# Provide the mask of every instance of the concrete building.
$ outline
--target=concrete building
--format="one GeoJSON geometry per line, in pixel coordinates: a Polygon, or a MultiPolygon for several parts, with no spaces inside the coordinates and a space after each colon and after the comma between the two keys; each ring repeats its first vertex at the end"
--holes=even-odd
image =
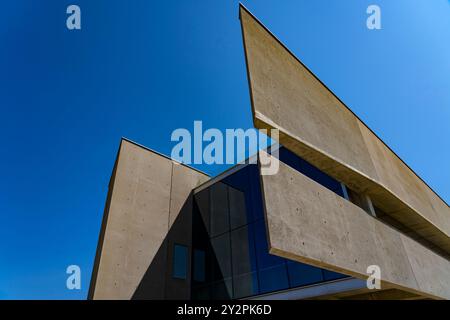
{"type": "Polygon", "coordinates": [[[450,299],[450,207],[422,180],[246,9],[240,6],[240,15],[251,97],[254,126],[259,129],[277,128],[280,132],[279,172],[274,175],[261,175],[259,164],[240,164],[214,178],[125,139],[121,143],[110,182],[89,294],[90,299],[421,299],[450,299]],[[381,289],[367,288],[368,268],[374,265],[380,268],[381,289]]]}

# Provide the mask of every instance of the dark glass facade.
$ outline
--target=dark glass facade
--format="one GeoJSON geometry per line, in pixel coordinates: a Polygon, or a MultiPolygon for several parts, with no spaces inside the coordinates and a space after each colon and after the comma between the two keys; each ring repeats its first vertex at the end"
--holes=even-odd
{"type": "Polygon", "coordinates": [[[173,258],[173,277],[175,278],[182,279],[186,279],[187,277],[187,266],[186,262],[188,259],[188,249],[187,247],[183,245],[176,244],[174,245],[173,258]]]}
{"type": "MultiPolygon", "coordinates": [[[[194,195],[194,205],[192,219],[191,299],[238,299],[317,283],[341,278],[346,276],[269,254],[263,208],[259,173],[257,165],[250,164],[194,195]]],[[[282,147],[280,153],[280,160],[343,197],[341,184],[282,147]]]]}

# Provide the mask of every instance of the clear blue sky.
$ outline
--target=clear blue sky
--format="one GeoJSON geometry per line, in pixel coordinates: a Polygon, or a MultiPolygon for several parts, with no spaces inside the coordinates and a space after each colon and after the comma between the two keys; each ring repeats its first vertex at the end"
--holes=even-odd
{"type": "MultiPolygon", "coordinates": [[[[17,0],[4,2],[0,11],[0,194],[0,298],[85,299],[88,289],[108,183],[120,138],[124,136],[168,155],[174,144],[169,139],[175,128],[192,128],[194,120],[203,120],[204,127],[225,128],[248,128],[252,126],[250,104],[238,14],[238,2],[229,0],[127,1],[102,0],[40,1],[17,0]],[[65,286],[65,268],[75,263],[82,268],[82,291],[68,291],[65,286]],[[68,31],[65,26],[66,6],[77,3],[82,9],[82,31],[68,31]]],[[[444,0],[277,1],[256,0],[243,2],[276,35],[404,160],[449,203],[450,195],[450,1],[444,0]],[[382,9],[382,31],[369,31],[366,27],[366,7],[374,2],[382,9]]],[[[200,166],[201,170],[215,175],[225,168],[200,166]]]]}

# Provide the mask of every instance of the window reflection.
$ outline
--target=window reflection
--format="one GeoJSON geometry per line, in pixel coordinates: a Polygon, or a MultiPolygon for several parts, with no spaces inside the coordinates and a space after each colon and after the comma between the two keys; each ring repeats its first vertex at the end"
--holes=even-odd
{"type": "Polygon", "coordinates": [[[244,226],[231,232],[231,247],[232,251],[233,271],[233,275],[239,275],[249,273],[256,271],[255,246],[254,241],[253,228],[250,226],[244,226]]]}
{"type": "Polygon", "coordinates": [[[206,278],[205,274],[206,272],[206,254],[204,250],[194,249],[193,256],[194,265],[193,270],[193,280],[197,282],[205,282],[206,278]]]}
{"type": "Polygon", "coordinates": [[[258,268],[262,269],[272,267],[277,265],[284,264],[285,259],[274,255],[269,254],[268,242],[267,241],[265,222],[264,220],[259,220],[254,224],[255,234],[256,235],[255,240],[257,256],[258,268]]]}
{"type": "Polygon", "coordinates": [[[284,262],[282,264],[262,269],[260,269],[259,274],[260,289],[260,293],[265,293],[277,291],[289,288],[286,266],[284,262]]]}
{"type": "Polygon", "coordinates": [[[233,277],[234,297],[236,299],[252,296],[259,294],[259,288],[257,272],[250,272],[252,273],[240,274],[233,277]]]}
{"type": "Polygon", "coordinates": [[[187,277],[187,265],[188,251],[186,246],[175,244],[174,247],[174,251],[173,256],[174,254],[173,263],[173,278],[182,279],[186,279],[187,277]]]}
{"type": "MultiPolygon", "coordinates": [[[[193,254],[192,299],[237,299],[336,279],[346,277],[340,274],[293,261],[269,254],[265,222],[263,212],[260,179],[257,165],[248,165],[209,187],[195,194],[195,200],[193,220],[193,254]]],[[[342,196],[341,184],[282,147],[280,154],[280,158],[294,168],[342,196]]]]}
{"type": "Polygon", "coordinates": [[[231,270],[231,259],[230,236],[229,232],[222,235],[211,239],[212,250],[212,254],[211,258],[213,258],[212,264],[212,268],[213,280],[217,281],[226,278],[231,278],[232,275],[231,270]]]}
{"type": "Polygon", "coordinates": [[[325,173],[321,171],[314,166],[294,154],[294,153],[283,147],[279,151],[279,159],[284,163],[325,187],[339,195],[343,197],[344,196],[340,182],[329,176],[325,173]]]}
{"type": "Polygon", "coordinates": [[[230,228],[229,223],[230,220],[229,216],[228,197],[228,188],[226,184],[219,182],[210,187],[210,232],[212,237],[228,232],[230,228]]]}
{"type": "Polygon", "coordinates": [[[324,280],[322,270],[318,268],[308,265],[296,262],[288,261],[287,264],[289,278],[291,287],[294,287],[308,285],[320,282],[324,280]]]}

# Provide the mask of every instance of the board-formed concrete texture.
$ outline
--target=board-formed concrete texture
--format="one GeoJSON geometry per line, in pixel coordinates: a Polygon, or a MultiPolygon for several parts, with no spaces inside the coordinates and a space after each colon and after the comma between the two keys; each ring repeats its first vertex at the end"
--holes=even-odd
{"type": "Polygon", "coordinates": [[[356,191],[369,195],[374,205],[407,227],[446,252],[450,254],[450,207],[397,156],[279,41],[256,19],[241,5],[240,15],[249,82],[254,124],[256,128],[265,129],[276,128],[280,130],[280,143],[301,157],[356,191]]]}
{"type": "Polygon", "coordinates": [[[279,172],[275,175],[261,176],[268,232],[270,253],[290,259],[353,276],[362,279],[367,279],[367,266],[378,265],[381,271],[382,289],[395,288],[430,298],[450,299],[450,262],[444,258],[368,214],[364,210],[329,190],[285,164],[280,162],[279,172]]]}
{"type": "MultiPolygon", "coordinates": [[[[108,197],[105,209],[89,295],[89,299],[131,299],[149,266],[157,253],[163,245],[169,230],[193,188],[210,179],[206,175],[186,166],[177,163],[168,158],[129,141],[122,139],[110,184],[108,197]]],[[[160,287],[164,288],[164,272],[160,277],[160,287]]]]}

